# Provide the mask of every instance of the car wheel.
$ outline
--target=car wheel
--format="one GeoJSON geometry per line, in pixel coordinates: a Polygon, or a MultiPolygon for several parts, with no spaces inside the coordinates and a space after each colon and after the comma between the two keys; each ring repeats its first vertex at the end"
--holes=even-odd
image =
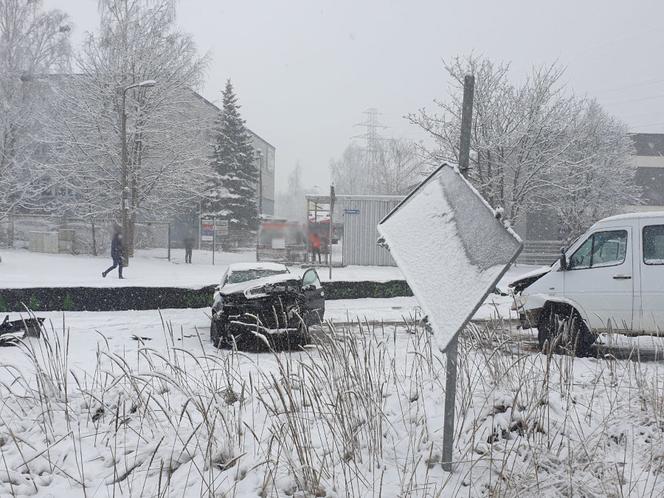
{"type": "Polygon", "coordinates": [[[595,341],[597,336],[589,330],[578,311],[571,306],[559,303],[548,303],[541,312],[538,321],[538,341],[540,349],[545,352],[571,353],[580,356],[586,356],[590,354],[592,345],[595,341]]]}
{"type": "Polygon", "coordinates": [[[297,330],[294,334],[289,335],[289,342],[288,346],[290,350],[301,350],[307,345],[311,343],[311,338],[308,326],[304,323],[300,323],[297,330]]]}
{"type": "Polygon", "coordinates": [[[219,347],[219,341],[220,337],[218,329],[217,324],[213,318],[210,322],[210,340],[212,341],[212,345],[217,348],[219,347]]]}
{"type": "Polygon", "coordinates": [[[211,320],[210,331],[210,338],[212,342],[215,347],[219,348],[223,347],[223,340],[221,328],[217,322],[214,318],[211,320]]]}

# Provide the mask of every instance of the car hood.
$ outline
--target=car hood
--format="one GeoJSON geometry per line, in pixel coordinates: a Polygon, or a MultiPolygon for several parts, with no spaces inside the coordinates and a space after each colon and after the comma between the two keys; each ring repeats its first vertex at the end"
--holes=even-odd
{"type": "Polygon", "coordinates": [[[288,273],[280,274],[233,284],[228,284],[218,290],[219,292],[224,295],[243,293],[248,289],[268,284],[274,284],[288,282],[296,284],[300,284],[300,278],[294,274],[288,273]]]}
{"type": "Polygon", "coordinates": [[[540,278],[551,271],[553,267],[551,266],[543,266],[519,276],[518,278],[512,281],[509,285],[510,288],[514,289],[515,292],[520,292],[522,291],[540,278]]]}

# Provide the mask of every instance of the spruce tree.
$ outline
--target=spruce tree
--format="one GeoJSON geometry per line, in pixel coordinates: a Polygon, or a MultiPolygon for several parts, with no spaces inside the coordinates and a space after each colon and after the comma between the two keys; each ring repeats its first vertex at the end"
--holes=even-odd
{"type": "Polygon", "coordinates": [[[215,124],[215,139],[211,163],[213,174],[208,186],[206,211],[220,219],[228,219],[230,228],[234,231],[255,231],[258,225],[257,189],[258,171],[255,165],[255,154],[250,134],[240,114],[236,96],[229,78],[223,93],[223,105],[222,110],[215,124]]]}

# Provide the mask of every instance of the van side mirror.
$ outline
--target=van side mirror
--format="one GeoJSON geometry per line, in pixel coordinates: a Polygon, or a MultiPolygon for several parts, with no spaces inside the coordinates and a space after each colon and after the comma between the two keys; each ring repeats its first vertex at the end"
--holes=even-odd
{"type": "Polygon", "coordinates": [[[561,271],[566,271],[568,268],[568,264],[566,254],[566,250],[563,246],[563,248],[561,248],[560,262],[560,267],[561,271]]]}

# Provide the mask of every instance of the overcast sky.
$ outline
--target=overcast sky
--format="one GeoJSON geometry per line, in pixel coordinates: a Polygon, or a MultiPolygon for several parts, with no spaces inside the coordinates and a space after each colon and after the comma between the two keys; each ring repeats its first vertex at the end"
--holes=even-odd
{"type": "MultiPolygon", "coordinates": [[[[225,79],[232,78],[249,127],[276,147],[278,184],[284,186],[286,176],[298,160],[305,169],[305,184],[327,186],[329,159],[340,155],[352,137],[363,131],[353,125],[363,120],[363,111],[372,106],[380,109],[385,135],[421,138],[421,134],[404,120],[402,116],[447,96],[447,83],[440,59],[475,52],[496,60],[511,61],[516,77],[522,77],[532,65],[557,61],[567,67],[565,78],[568,88],[577,94],[596,97],[608,111],[626,121],[633,131],[664,132],[664,22],[663,0],[486,0],[482,1],[456,0],[374,0],[178,0],[178,25],[193,36],[201,52],[210,54],[210,65],[202,95],[218,104],[225,79]]],[[[97,0],[45,0],[46,7],[66,10],[74,23],[74,42],[78,45],[86,31],[96,31],[98,22],[97,0]]]]}

